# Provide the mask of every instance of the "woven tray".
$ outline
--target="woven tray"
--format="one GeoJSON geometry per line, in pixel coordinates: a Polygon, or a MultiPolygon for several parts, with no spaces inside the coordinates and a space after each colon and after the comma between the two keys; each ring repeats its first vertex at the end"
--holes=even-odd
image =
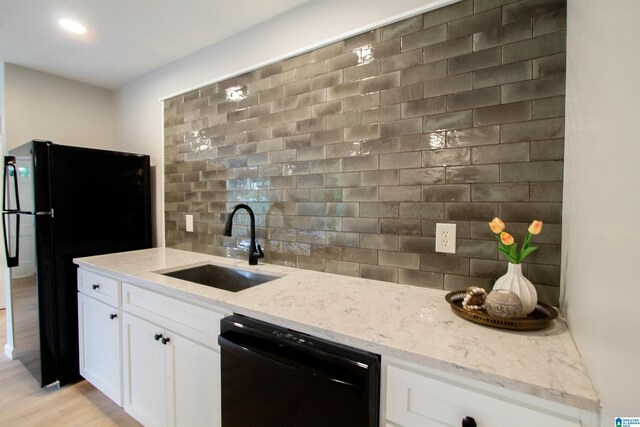
{"type": "Polygon", "coordinates": [[[448,293],[445,297],[446,301],[450,304],[452,311],[457,315],[467,320],[477,323],[498,328],[513,330],[529,331],[542,329],[546,327],[558,316],[558,312],[552,307],[544,303],[538,302],[533,312],[524,317],[513,319],[503,319],[491,317],[484,310],[480,311],[467,311],[462,308],[462,303],[466,290],[459,290],[448,293]]]}

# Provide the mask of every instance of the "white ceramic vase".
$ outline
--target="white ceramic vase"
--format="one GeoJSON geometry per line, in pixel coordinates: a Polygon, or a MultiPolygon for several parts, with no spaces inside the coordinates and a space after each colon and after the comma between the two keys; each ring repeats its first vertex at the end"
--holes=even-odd
{"type": "Polygon", "coordinates": [[[494,290],[503,289],[508,290],[518,295],[522,303],[522,315],[526,315],[530,313],[534,310],[537,303],[537,293],[535,288],[531,282],[522,274],[522,268],[521,264],[517,264],[509,263],[506,274],[497,279],[493,288],[494,290]]]}

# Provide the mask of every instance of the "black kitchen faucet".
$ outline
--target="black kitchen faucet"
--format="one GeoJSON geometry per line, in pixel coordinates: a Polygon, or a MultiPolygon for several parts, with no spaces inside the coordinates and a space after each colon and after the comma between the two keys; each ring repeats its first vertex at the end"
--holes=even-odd
{"type": "Polygon", "coordinates": [[[258,259],[264,257],[264,253],[259,244],[256,247],[255,234],[255,217],[251,208],[245,204],[238,204],[232,210],[226,221],[224,232],[224,236],[232,236],[232,220],[237,210],[241,209],[245,209],[248,213],[250,217],[250,235],[249,260],[249,265],[257,265],[258,259]]]}

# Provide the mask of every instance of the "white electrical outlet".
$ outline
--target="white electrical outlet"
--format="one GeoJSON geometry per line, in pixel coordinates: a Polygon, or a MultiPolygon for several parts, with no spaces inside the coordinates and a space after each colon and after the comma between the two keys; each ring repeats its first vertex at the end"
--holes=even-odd
{"type": "Polygon", "coordinates": [[[435,251],[443,253],[449,253],[456,254],[456,224],[452,224],[436,223],[436,240],[435,251]]]}
{"type": "Polygon", "coordinates": [[[189,232],[193,232],[193,215],[186,215],[186,231],[189,232]]]}

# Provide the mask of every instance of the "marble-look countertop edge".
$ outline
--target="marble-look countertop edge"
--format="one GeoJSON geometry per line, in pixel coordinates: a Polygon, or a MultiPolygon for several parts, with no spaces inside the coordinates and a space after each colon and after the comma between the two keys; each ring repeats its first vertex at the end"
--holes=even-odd
{"type": "MultiPolygon", "coordinates": [[[[168,271],[179,266],[185,265],[184,261],[170,262],[142,273],[134,273],[120,270],[112,266],[106,267],[104,263],[96,262],[101,257],[87,257],[73,260],[81,267],[86,267],[128,283],[175,297],[196,302],[201,305],[215,309],[220,309],[252,317],[305,333],[359,348],[386,356],[404,360],[490,384],[593,412],[599,412],[600,403],[595,390],[583,395],[569,393],[540,384],[536,384],[475,367],[412,351],[367,337],[362,337],[338,331],[326,326],[319,326],[287,317],[283,315],[254,308],[243,303],[243,293],[234,294],[197,285],[193,286],[182,286],[184,282],[158,275],[158,271],[168,271]],[[161,279],[166,281],[160,284],[161,279]]],[[[331,277],[335,280],[346,280],[340,276],[267,264],[259,264],[255,270],[284,277],[310,277],[315,280],[324,276],[331,277]]],[[[199,254],[195,257],[191,256],[188,265],[200,265],[208,262],[235,267],[249,268],[245,261],[199,254]]],[[[356,279],[371,284],[389,286],[388,283],[365,279],[356,279]]],[[[559,319],[555,322],[565,322],[559,319]]]]}

